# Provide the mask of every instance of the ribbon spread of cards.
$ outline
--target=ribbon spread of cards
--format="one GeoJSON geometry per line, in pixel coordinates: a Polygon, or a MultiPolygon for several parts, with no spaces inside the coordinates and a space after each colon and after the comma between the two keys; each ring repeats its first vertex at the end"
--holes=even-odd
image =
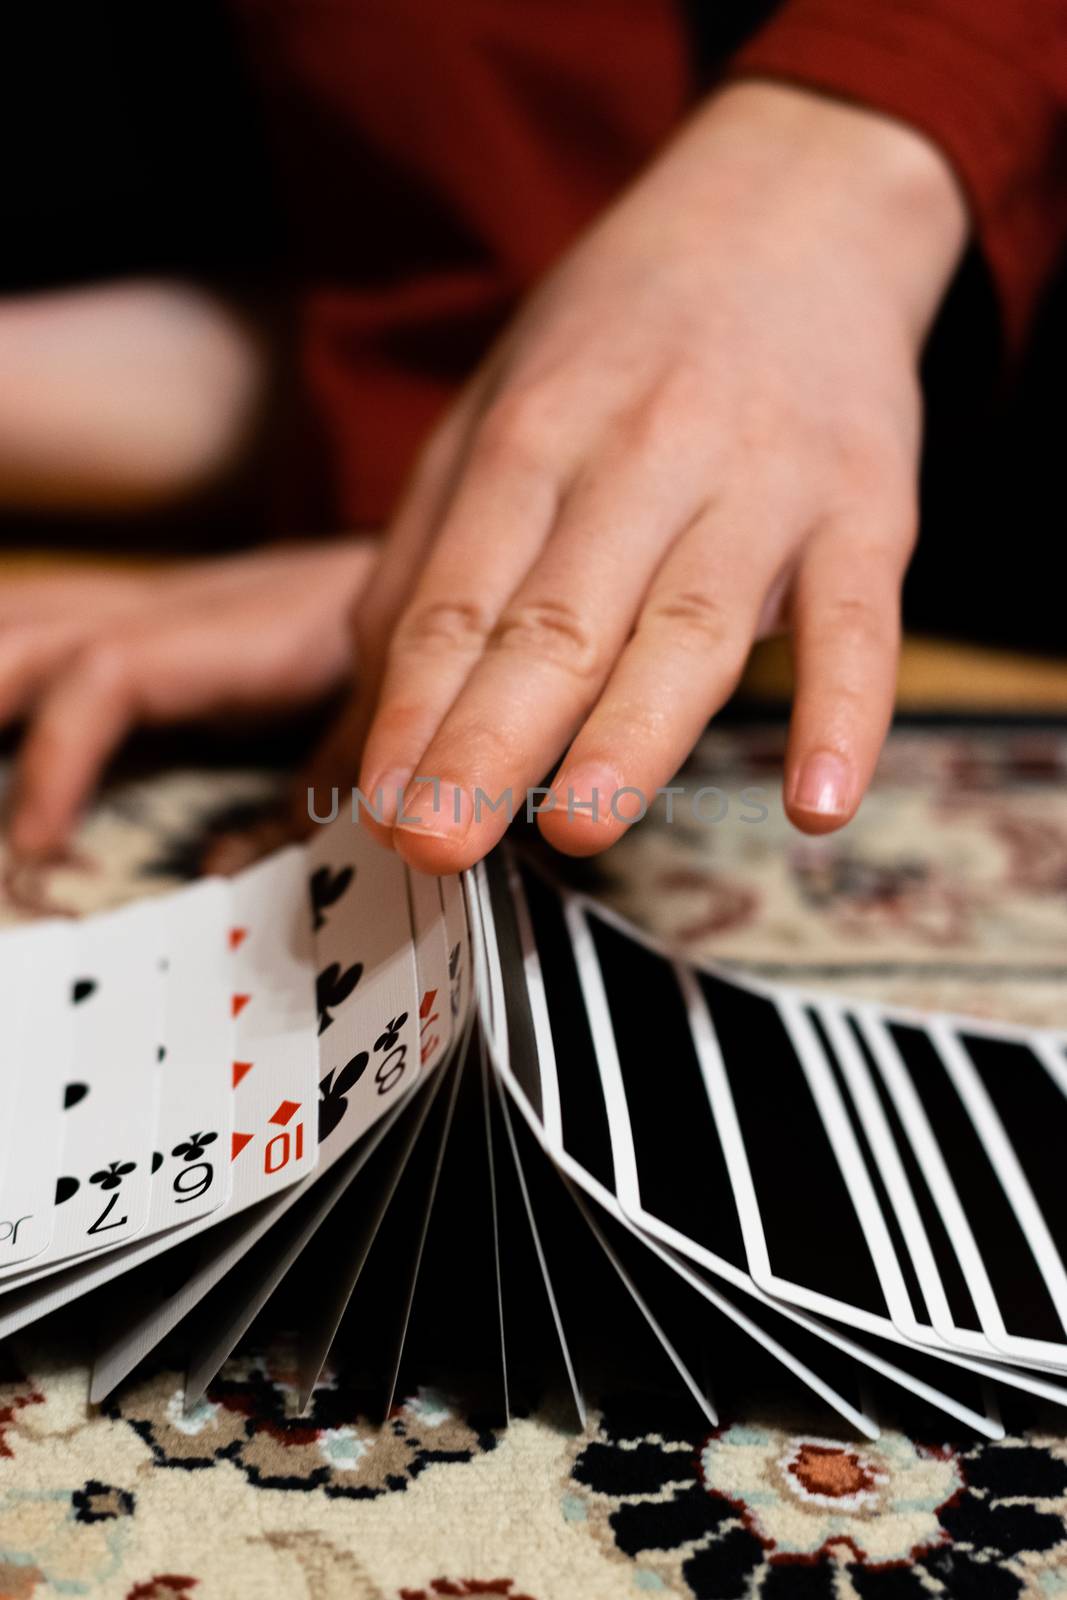
{"type": "Polygon", "coordinates": [[[556,885],[507,845],[462,879],[418,876],[344,818],[229,880],[215,879],[78,922],[42,922],[0,936],[0,1339],[70,1306],[97,1344],[90,1396],[102,1400],[163,1340],[181,1343],[192,1405],[257,1318],[279,1308],[295,1336],[299,1403],[343,1364],[387,1411],[406,1383],[466,1386],[500,1416],[549,1383],[578,1418],[602,1369],[674,1384],[708,1415],[746,1360],[777,1382],[801,1386],[866,1435],[877,1435],[878,1395],[906,1395],[989,1437],[1001,1436],[1000,1403],[1009,1390],[1067,1405],[1067,1035],[847,1002],[677,961],[592,900],[556,885]]]}

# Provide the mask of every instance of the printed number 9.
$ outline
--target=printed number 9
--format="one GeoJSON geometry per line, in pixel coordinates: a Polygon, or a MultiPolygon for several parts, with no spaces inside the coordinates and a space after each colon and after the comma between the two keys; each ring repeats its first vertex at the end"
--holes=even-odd
{"type": "Polygon", "coordinates": [[[208,1162],[203,1162],[187,1167],[183,1167],[175,1177],[172,1188],[178,1197],[176,1204],[186,1203],[199,1197],[209,1188],[213,1178],[213,1165],[208,1162]]]}

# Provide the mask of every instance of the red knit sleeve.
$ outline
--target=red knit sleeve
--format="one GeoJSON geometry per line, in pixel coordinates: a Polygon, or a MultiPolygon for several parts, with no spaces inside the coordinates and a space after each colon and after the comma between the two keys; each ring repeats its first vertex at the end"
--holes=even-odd
{"type": "Polygon", "coordinates": [[[950,159],[969,197],[976,236],[995,280],[1008,341],[1016,347],[1026,331],[1034,305],[1067,239],[1067,0],[787,0],[782,8],[733,60],[729,76],[768,76],[806,84],[885,112],[924,132],[950,159]]]}

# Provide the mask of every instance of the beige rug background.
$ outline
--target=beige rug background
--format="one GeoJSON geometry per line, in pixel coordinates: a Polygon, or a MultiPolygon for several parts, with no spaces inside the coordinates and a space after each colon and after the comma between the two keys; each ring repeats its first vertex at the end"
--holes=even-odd
{"type": "MultiPolygon", "coordinates": [[[[191,1418],[182,1412],[179,1374],[164,1369],[136,1379],[105,1414],[87,1408],[85,1361],[76,1341],[46,1329],[0,1349],[0,1596],[85,1595],[113,1600],[224,1600],[247,1596],[428,1600],[435,1596],[499,1595],[511,1600],[609,1600],[628,1595],[779,1600],[921,1600],[931,1594],[993,1600],[1067,1596],[1067,1416],[1031,1417],[1032,1430],[996,1446],[887,1429],[876,1445],[806,1433],[796,1419],[732,1417],[710,1435],[665,1403],[607,1400],[581,1439],[537,1419],[518,1420],[505,1435],[478,1431],[429,1393],[411,1397],[382,1431],[368,1427],[335,1374],[305,1423],[291,1417],[288,1350],[241,1352],[191,1418]]],[[[723,791],[728,813],[717,825],[651,818],[587,876],[609,900],[684,950],[856,994],[1039,1023],[1067,1025],[1067,733],[1056,727],[898,729],[858,821],[838,838],[811,843],[786,828],[777,800],[779,729],[726,730],[706,737],[682,781],[723,791]],[[767,819],[743,823],[741,792],[759,788],[767,819]]],[[[168,887],[233,854],[235,838],[277,783],[261,771],[185,771],[114,785],[86,821],[70,861],[41,874],[0,867],[0,918],[79,913],[168,887]]]]}

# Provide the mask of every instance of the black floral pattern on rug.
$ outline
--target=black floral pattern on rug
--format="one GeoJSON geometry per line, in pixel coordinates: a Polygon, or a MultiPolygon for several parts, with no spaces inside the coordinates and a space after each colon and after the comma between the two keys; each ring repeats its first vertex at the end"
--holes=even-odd
{"type": "Polygon", "coordinates": [[[632,1567],[632,1579],[645,1587],[676,1586],[699,1600],[924,1600],[1018,1600],[1067,1590],[1067,1444],[1025,1438],[952,1447],[920,1443],[891,1432],[875,1443],[824,1439],[761,1426],[732,1424],[700,1438],[683,1415],[629,1401],[606,1407],[594,1438],[581,1444],[573,1464],[565,1511],[632,1567]]]}
{"type": "Polygon", "coordinates": [[[88,1480],[82,1488],[72,1493],[71,1498],[73,1512],[76,1520],[87,1524],[113,1520],[134,1515],[136,1501],[133,1492],[95,1480],[88,1480]]]}
{"type": "Polygon", "coordinates": [[[202,1402],[185,1412],[182,1379],[172,1371],[162,1371],[124,1389],[104,1407],[105,1414],[128,1425],[148,1446],[157,1467],[193,1472],[208,1470],[225,1461],[236,1465],[256,1488],[306,1493],[321,1489],[328,1498],[368,1499],[403,1490],[430,1466],[467,1463],[497,1446],[493,1429],[459,1415],[441,1398],[424,1392],[408,1399],[380,1426],[368,1420],[366,1396],[342,1380],[329,1380],[317,1387],[307,1416],[294,1415],[295,1382],[290,1368],[282,1361],[257,1355],[229,1362],[202,1402]]]}

